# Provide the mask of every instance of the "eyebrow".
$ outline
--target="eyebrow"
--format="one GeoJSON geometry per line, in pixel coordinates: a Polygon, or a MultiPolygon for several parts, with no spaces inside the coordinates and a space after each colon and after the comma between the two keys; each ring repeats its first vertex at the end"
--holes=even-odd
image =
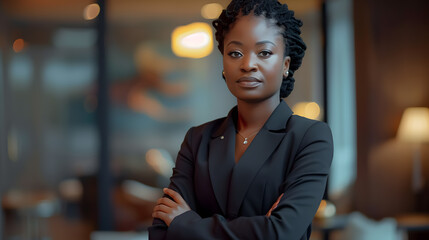
{"type": "MultiPolygon", "coordinates": [[[[264,41],[260,41],[255,44],[258,45],[271,44],[275,46],[276,46],[276,44],[270,41],[266,40],[264,41]]],[[[241,46],[244,44],[238,41],[232,41],[230,42],[225,46],[228,46],[232,44],[235,44],[241,46]]]]}

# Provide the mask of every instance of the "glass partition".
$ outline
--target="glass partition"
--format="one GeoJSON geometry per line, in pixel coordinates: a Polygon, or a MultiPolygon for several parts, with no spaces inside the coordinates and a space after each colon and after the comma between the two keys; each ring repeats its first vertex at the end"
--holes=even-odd
{"type": "MultiPolygon", "coordinates": [[[[2,200],[4,235],[6,239],[42,236],[58,239],[65,235],[73,239],[90,239],[90,233],[96,230],[97,214],[97,178],[100,144],[95,113],[100,106],[97,100],[96,14],[97,10],[90,1],[44,1],[37,6],[31,1],[24,1],[20,4],[10,1],[1,2],[4,20],[0,26],[0,106],[1,154],[0,195],[2,200]],[[31,11],[37,7],[38,12],[31,11]]],[[[213,45],[207,56],[197,58],[185,57],[172,51],[172,38],[174,30],[195,23],[206,23],[212,31],[211,20],[204,17],[200,10],[210,1],[191,0],[181,1],[107,1],[106,57],[109,101],[109,169],[112,175],[113,231],[144,230],[150,225],[152,208],[163,187],[167,186],[180,145],[188,128],[226,115],[235,104],[235,99],[229,92],[222,78],[222,58],[212,32],[207,35],[213,45]]],[[[285,100],[292,108],[299,103],[315,102],[319,108],[319,119],[323,119],[323,79],[322,34],[320,2],[315,0],[286,1],[304,23],[303,37],[308,47],[302,67],[296,72],[295,91],[285,100]]],[[[230,1],[217,1],[223,8],[230,1]]]]}
{"type": "MultiPolygon", "coordinates": [[[[92,23],[83,20],[80,3],[75,5],[76,11],[55,2],[38,4],[28,1],[18,3],[5,0],[2,4],[2,22],[0,30],[1,58],[0,74],[1,90],[1,172],[0,176],[2,205],[4,224],[2,234],[5,239],[32,239],[49,237],[57,240],[67,231],[76,239],[84,239],[73,233],[74,226],[72,220],[83,220],[90,219],[80,207],[91,201],[92,196],[88,196],[87,192],[92,193],[92,189],[83,183],[88,176],[94,175],[97,170],[98,141],[96,135],[96,129],[94,113],[94,102],[88,96],[93,91],[96,74],[95,47],[95,30],[92,23]],[[31,12],[37,7],[43,15],[31,12]]],[[[93,226],[90,220],[84,227],[77,227],[81,231],[86,232],[87,238],[93,226]]]]}

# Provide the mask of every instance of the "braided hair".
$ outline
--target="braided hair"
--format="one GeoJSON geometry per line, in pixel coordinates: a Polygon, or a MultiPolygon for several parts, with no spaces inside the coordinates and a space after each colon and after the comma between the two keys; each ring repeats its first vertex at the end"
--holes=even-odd
{"type": "Polygon", "coordinates": [[[275,20],[277,26],[283,29],[282,34],[285,44],[285,51],[284,56],[289,56],[291,60],[287,77],[283,77],[283,79],[280,91],[280,97],[283,98],[287,97],[293,90],[295,81],[293,77],[295,71],[301,66],[304,55],[305,54],[306,46],[300,35],[301,33],[300,27],[302,26],[302,22],[294,17],[294,12],[288,9],[287,4],[282,4],[276,0],[232,0],[226,9],[222,11],[218,19],[214,20],[212,24],[216,30],[215,36],[218,43],[218,48],[223,55],[224,41],[225,34],[227,34],[232,23],[236,21],[237,17],[240,13],[244,16],[250,14],[253,10],[253,14],[257,16],[263,16],[269,19],[275,20]]]}

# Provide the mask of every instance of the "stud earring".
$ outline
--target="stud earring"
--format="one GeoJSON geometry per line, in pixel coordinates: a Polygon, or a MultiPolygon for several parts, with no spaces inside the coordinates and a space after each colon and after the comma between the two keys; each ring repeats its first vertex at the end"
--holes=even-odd
{"type": "Polygon", "coordinates": [[[225,79],[225,71],[222,71],[222,78],[225,79]]]}
{"type": "Polygon", "coordinates": [[[287,77],[288,77],[289,73],[289,71],[285,71],[285,72],[284,76],[287,77]]]}

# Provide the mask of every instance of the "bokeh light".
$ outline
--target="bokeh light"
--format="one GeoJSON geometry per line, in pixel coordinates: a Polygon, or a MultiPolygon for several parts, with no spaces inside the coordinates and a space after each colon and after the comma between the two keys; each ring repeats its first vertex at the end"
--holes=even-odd
{"type": "Polygon", "coordinates": [[[221,13],[223,9],[222,5],[221,5],[218,3],[211,3],[204,5],[201,10],[201,15],[206,19],[214,19],[218,18],[221,13]]]}
{"type": "Polygon", "coordinates": [[[16,53],[20,52],[24,49],[25,45],[25,41],[23,39],[19,38],[20,39],[16,39],[13,44],[13,49],[16,53]]]}
{"type": "Polygon", "coordinates": [[[85,20],[90,20],[94,19],[98,16],[100,12],[100,8],[98,4],[94,3],[95,4],[91,4],[85,7],[84,11],[83,16],[85,20]]]}
{"type": "Polygon", "coordinates": [[[172,49],[175,55],[180,57],[197,58],[201,58],[209,55],[212,52],[213,46],[212,28],[206,23],[199,23],[194,23],[184,26],[177,27],[172,34],[172,49]]]}
{"type": "Polygon", "coordinates": [[[308,118],[318,120],[320,120],[320,114],[321,110],[319,106],[316,102],[300,102],[293,106],[293,110],[296,115],[299,115],[308,118]]]}

